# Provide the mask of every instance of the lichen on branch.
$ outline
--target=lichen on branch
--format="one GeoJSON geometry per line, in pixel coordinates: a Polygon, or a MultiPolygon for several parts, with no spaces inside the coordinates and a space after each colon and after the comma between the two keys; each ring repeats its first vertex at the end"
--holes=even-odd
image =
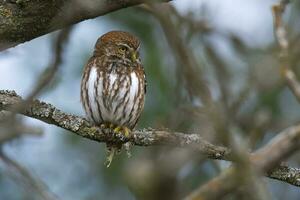
{"type": "MultiPolygon", "coordinates": [[[[55,125],[69,131],[82,137],[99,142],[107,142],[124,143],[130,141],[133,145],[144,146],[163,145],[177,147],[182,147],[191,148],[200,153],[208,158],[225,160],[230,161],[234,161],[231,150],[225,147],[214,145],[204,139],[198,134],[188,134],[163,130],[158,130],[149,128],[141,130],[134,130],[131,138],[124,138],[117,135],[113,135],[109,130],[91,126],[86,119],[75,115],[65,113],[52,105],[38,100],[33,100],[26,108],[18,113],[28,117],[37,119],[46,123],[55,125]]],[[[279,166],[265,174],[268,177],[285,182],[300,187],[300,169],[292,168],[285,166],[279,166]]],[[[13,111],[16,105],[23,103],[23,99],[13,91],[7,90],[0,90],[0,110],[13,111]]],[[[263,155],[269,148],[264,148],[259,155],[263,155]]]]}

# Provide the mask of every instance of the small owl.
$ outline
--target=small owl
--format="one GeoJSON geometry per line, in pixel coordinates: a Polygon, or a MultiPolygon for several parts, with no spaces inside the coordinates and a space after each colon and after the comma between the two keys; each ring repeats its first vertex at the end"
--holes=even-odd
{"type": "Polygon", "coordinates": [[[112,128],[116,133],[120,133],[127,137],[129,136],[131,131],[136,125],[144,106],[146,89],[146,82],[144,70],[139,55],[140,42],[139,42],[138,38],[129,33],[121,31],[112,31],[103,35],[97,40],[93,54],[84,68],[81,84],[81,102],[88,118],[95,126],[103,126],[107,128],[112,128]]]}

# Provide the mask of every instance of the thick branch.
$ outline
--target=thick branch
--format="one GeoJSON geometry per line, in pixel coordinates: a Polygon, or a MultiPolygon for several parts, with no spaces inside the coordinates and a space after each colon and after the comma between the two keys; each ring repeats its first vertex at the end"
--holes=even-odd
{"type": "Polygon", "coordinates": [[[48,33],[62,28],[68,25],[77,23],[84,20],[94,18],[98,16],[104,15],[110,12],[127,7],[136,5],[148,1],[146,0],[84,0],[86,1],[78,0],[53,0],[49,1],[31,0],[9,0],[5,1],[0,1],[0,51],[48,33]]]}
{"type": "MultiPolygon", "coordinates": [[[[214,145],[204,140],[197,134],[187,134],[175,132],[171,132],[167,130],[155,130],[151,129],[137,130],[133,131],[132,138],[128,139],[124,138],[117,138],[111,134],[107,134],[107,130],[103,129],[92,127],[84,118],[64,113],[50,104],[36,100],[34,100],[32,104],[28,106],[28,108],[20,114],[37,119],[46,123],[55,125],[62,128],[70,131],[82,137],[83,137],[100,142],[119,142],[123,143],[129,140],[134,144],[141,146],[162,145],[166,145],[178,147],[189,147],[198,151],[203,155],[209,158],[226,160],[231,161],[233,160],[230,150],[224,147],[214,145]]],[[[300,170],[284,166],[280,166],[270,172],[266,175],[271,178],[286,182],[293,185],[300,187],[300,170]]],[[[0,90],[0,111],[5,110],[10,111],[15,106],[23,102],[22,98],[13,91],[4,90],[0,90]]]]}
{"type": "MultiPolygon", "coordinates": [[[[134,144],[139,146],[162,145],[181,146],[179,147],[188,146],[194,148],[210,158],[219,159],[230,159],[230,151],[226,148],[213,145],[203,139],[197,134],[186,134],[175,132],[170,132],[166,130],[157,130],[147,129],[134,131],[131,138],[124,138],[107,134],[108,130],[92,127],[84,118],[64,113],[50,104],[36,100],[34,100],[32,104],[28,106],[26,110],[21,112],[23,115],[37,119],[47,123],[55,125],[70,131],[80,136],[100,142],[112,142],[116,143],[120,142],[123,143],[130,141],[134,144]]],[[[23,102],[22,98],[15,93],[14,91],[0,90],[0,111],[5,110],[10,111],[16,106],[23,102]]]]}

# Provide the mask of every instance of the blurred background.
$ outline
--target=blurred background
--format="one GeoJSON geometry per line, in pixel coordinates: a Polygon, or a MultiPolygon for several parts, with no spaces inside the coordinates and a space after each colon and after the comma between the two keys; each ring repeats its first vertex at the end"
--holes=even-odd
{"type": "MultiPolygon", "coordinates": [[[[63,53],[63,64],[53,80],[38,98],[51,104],[68,113],[85,116],[81,107],[79,91],[82,69],[92,53],[95,42],[99,36],[111,30],[126,30],[138,36],[142,42],[142,58],[147,76],[148,87],[145,108],[137,128],[166,128],[187,133],[200,132],[205,138],[213,143],[230,147],[231,139],[251,150],[259,148],[283,129],[300,121],[300,104],[286,86],[280,75],[278,57],[278,50],[273,34],[273,23],[271,5],[277,2],[273,0],[220,0],[178,0],[171,3],[172,7],[164,10],[164,6],[154,13],[142,7],[127,8],[92,20],[87,20],[75,25],[63,53]],[[209,96],[205,88],[209,88],[212,98],[218,109],[212,113],[206,109],[205,97],[209,96]],[[178,53],[181,48],[192,61],[192,65],[187,64],[182,55],[178,53]],[[168,19],[171,27],[165,28],[164,19],[168,19]],[[180,40],[179,45],[174,39],[180,40]]],[[[41,180],[58,198],[66,200],[126,199],[180,199],[216,175],[231,163],[223,161],[208,160],[195,152],[185,149],[165,147],[132,147],[132,158],[127,158],[125,153],[115,157],[110,168],[105,168],[105,145],[75,135],[56,127],[25,117],[19,117],[24,123],[43,128],[43,134],[39,137],[25,135],[3,145],[3,150],[7,156],[21,165],[34,177],[41,180]]],[[[15,90],[20,96],[26,96],[34,85],[37,77],[47,66],[53,57],[52,47],[57,31],[17,46],[0,53],[0,89],[15,90]]],[[[6,200],[33,199],[41,199],[20,176],[16,175],[5,162],[0,161],[0,199],[6,200]]],[[[300,52],[300,3],[294,0],[284,15],[291,43],[291,61],[294,70],[300,80],[299,56],[300,52]]],[[[300,193],[299,188],[277,181],[265,178],[263,181],[270,199],[299,199],[300,193]]],[[[251,199],[251,195],[238,191],[225,199],[251,199]]],[[[289,166],[300,167],[299,153],[288,160],[289,166]]]]}

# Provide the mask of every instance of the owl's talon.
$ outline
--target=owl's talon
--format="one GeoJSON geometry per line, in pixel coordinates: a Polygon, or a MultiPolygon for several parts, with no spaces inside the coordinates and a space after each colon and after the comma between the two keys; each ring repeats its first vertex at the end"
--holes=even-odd
{"type": "Polygon", "coordinates": [[[131,134],[131,130],[126,127],[124,127],[124,134],[126,138],[129,138],[131,134]]]}
{"type": "Polygon", "coordinates": [[[129,138],[131,134],[131,130],[129,128],[120,126],[118,126],[112,130],[117,134],[123,135],[125,138],[129,138]]]}
{"type": "Polygon", "coordinates": [[[122,134],[121,129],[123,128],[119,126],[118,126],[112,130],[114,131],[114,132],[118,134],[122,134]]]}

